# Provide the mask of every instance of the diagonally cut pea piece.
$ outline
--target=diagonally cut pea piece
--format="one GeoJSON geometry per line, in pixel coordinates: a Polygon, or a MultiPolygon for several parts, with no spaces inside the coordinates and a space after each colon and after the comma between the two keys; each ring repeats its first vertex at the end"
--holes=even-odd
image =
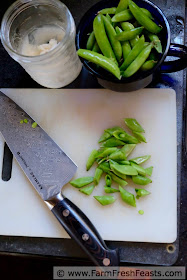
{"type": "Polygon", "coordinates": [[[113,134],[115,138],[128,144],[136,144],[140,142],[133,136],[129,134],[124,131],[123,132],[119,131],[115,131],[113,134]]]}
{"type": "Polygon", "coordinates": [[[107,161],[103,162],[100,164],[99,164],[98,168],[102,169],[105,173],[111,172],[110,171],[110,167],[109,162],[105,162],[107,161]]]}
{"type": "Polygon", "coordinates": [[[98,185],[103,172],[103,170],[97,167],[95,171],[94,180],[95,185],[98,185]]]}
{"type": "Polygon", "coordinates": [[[136,198],[139,199],[141,197],[148,196],[146,195],[152,194],[150,192],[144,189],[138,189],[136,188],[135,190],[137,195],[136,198]]]}
{"type": "Polygon", "coordinates": [[[114,161],[110,161],[110,167],[113,173],[119,177],[124,180],[126,179],[126,175],[121,173],[116,170],[114,166],[116,164],[112,162],[114,161]]]}
{"type": "Polygon", "coordinates": [[[120,178],[116,175],[113,173],[109,171],[107,173],[111,176],[112,180],[116,182],[117,183],[122,186],[126,186],[128,183],[124,180],[120,178]]]}
{"type": "Polygon", "coordinates": [[[136,202],[135,198],[133,194],[127,191],[120,186],[119,187],[119,188],[122,200],[127,203],[127,204],[132,206],[135,207],[136,207],[136,202]]]}
{"type": "Polygon", "coordinates": [[[87,195],[90,195],[93,191],[95,186],[93,185],[89,185],[91,186],[86,186],[78,190],[81,192],[87,195]]]}
{"type": "Polygon", "coordinates": [[[153,171],[153,166],[152,166],[150,167],[149,167],[145,169],[146,175],[151,176],[153,171]]]}
{"type": "Polygon", "coordinates": [[[142,185],[146,185],[153,182],[152,181],[150,178],[149,178],[138,175],[136,176],[132,176],[132,179],[135,184],[142,185]]]}
{"type": "Polygon", "coordinates": [[[145,136],[144,137],[141,133],[137,132],[134,132],[133,130],[133,133],[137,139],[141,142],[143,142],[147,143],[145,136]]]}
{"type": "Polygon", "coordinates": [[[105,186],[104,185],[104,189],[105,193],[112,193],[119,192],[119,190],[111,187],[105,186]]]}
{"type": "Polygon", "coordinates": [[[104,206],[107,205],[114,203],[116,199],[112,196],[94,196],[94,197],[100,204],[104,206]]]}
{"type": "Polygon", "coordinates": [[[102,143],[101,147],[115,147],[124,145],[124,141],[123,143],[121,140],[114,138],[116,137],[111,137],[111,138],[102,143]]]}
{"type": "Polygon", "coordinates": [[[150,155],[146,155],[144,156],[138,157],[131,159],[128,160],[137,164],[141,164],[145,162],[152,157],[150,155]]]}
{"type": "Polygon", "coordinates": [[[126,160],[126,157],[124,153],[120,150],[116,151],[114,153],[110,154],[108,158],[114,160],[118,160],[118,161],[122,160],[126,160]]]}
{"type": "Polygon", "coordinates": [[[98,153],[98,151],[94,149],[90,154],[87,161],[86,165],[86,169],[87,171],[91,168],[94,163],[96,159],[96,157],[98,153]]]}
{"type": "Polygon", "coordinates": [[[136,119],[130,118],[126,118],[124,119],[125,123],[129,129],[130,129],[134,132],[145,132],[145,131],[142,127],[137,121],[136,119]]]}
{"type": "Polygon", "coordinates": [[[108,173],[105,177],[106,186],[109,187],[111,187],[112,181],[112,179],[110,175],[108,173]]]}
{"type": "Polygon", "coordinates": [[[121,132],[125,131],[120,127],[118,126],[114,126],[116,127],[109,128],[104,131],[107,132],[112,136],[114,135],[112,134],[116,131],[123,131],[121,132]]]}
{"type": "Polygon", "coordinates": [[[93,182],[94,178],[92,177],[83,177],[76,179],[70,182],[71,185],[77,188],[80,188],[89,184],[93,182]]]}
{"type": "Polygon", "coordinates": [[[139,165],[132,162],[131,161],[131,166],[135,168],[137,171],[139,175],[146,176],[146,170],[142,167],[139,165]]]}
{"type": "Polygon", "coordinates": [[[119,150],[117,149],[119,148],[114,147],[110,147],[108,148],[104,148],[100,149],[97,156],[95,157],[100,158],[107,157],[109,155],[119,150]]]}
{"type": "Polygon", "coordinates": [[[128,157],[135,148],[136,146],[136,144],[128,144],[124,145],[121,149],[121,153],[122,152],[125,154],[126,158],[128,157]]]}
{"type": "Polygon", "coordinates": [[[138,175],[138,173],[136,169],[129,165],[121,165],[117,163],[112,162],[112,164],[110,161],[110,168],[112,165],[112,169],[123,175],[123,174],[126,175],[138,175]]]}
{"type": "Polygon", "coordinates": [[[122,165],[130,165],[130,161],[126,160],[127,161],[118,161],[116,162],[122,165]]]}
{"type": "Polygon", "coordinates": [[[100,143],[104,141],[105,141],[111,137],[111,134],[108,132],[104,131],[104,132],[99,139],[98,143],[100,143]]]}

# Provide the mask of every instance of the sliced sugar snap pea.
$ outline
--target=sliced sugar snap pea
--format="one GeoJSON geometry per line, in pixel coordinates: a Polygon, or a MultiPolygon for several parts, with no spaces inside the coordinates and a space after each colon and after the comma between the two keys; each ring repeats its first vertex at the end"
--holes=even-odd
{"type": "Polygon", "coordinates": [[[93,182],[94,178],[92,177],[83,177],[76,179],[70,182],[71,185],[77,188],[80,188],[85,186],[93,182]]]}
{"type": "Polygon", "coordinates": [[[100,143],[107,140],[107,139],[111,138],[111,134],[109,132],[105,131],[104,132],[99,139],[98,143],[100,143]]]}
{"type": "Polygon", "coordinates": [[[105,186],[104,185],[104,189],[105,193],[112,193],[119,192],[119,190],[111,187],[105,186]]]}
{"type": "Polygon", "coordinates": [[[126,155],[120,150],[116,151],[114,153],[110,154],[108,158],[114,160],[118,161],[122,160],[126,160],[126,155]]]}
{"type": "Polygon", "coordinates": [[[111,73],[117,78],[120,80],[121,79],[120,72],[119,68],[118,67],[115,62],[111,59],[102,55],[103,54],[99,54],[96,52],[91,51],[84,49],[79,49],[77,52],[78,55],[83,58],[95,64],[100,66],[111,73]]]}
{"type": "Polygon", "coordinates": [[[130,165],[130,161],[126,160],[127,161],[119,161],[118,163],[122,165],[130,165]]]}
{"type": "Polygon", "coordinates": [[[116,12],[116,14],[122,11],[127,9],[129,4],[129,0],[120,0],[117,7],[116,12]]]}
{"type": "Polygon", "coordinates": [[[130,155],[135,148],[136,146],[136,144],[128,144],[124,145],[121,149],[121,153],[122,152],[125,154],[126,158],[130,155]]]}
{"type": "Polygon", "coordinates": [[[101,163],[101,165],[100,163],[98,167],[103,170],[103,172],[107,173],[110,172],[110,167],[109,162],[105,162],[107,161],[101,163]]]}
{"type": "Polygon", "coordinates": [[[145,162],[152,157],[150,155],[146,155],[144,156],[138,157],[131,159],[128,160],[137,164],[141,164],[145,162]]]}
{"type": "Polygon", "coordinates": [[[115,36],[117,40],[122,41],[126,41],[134,39],[137,35],[141,34],[144,28],[145,27],[139,27],[132,29],[128,31],[124,31],[121,33],[115,36]]]}
{"type": "Polygon", "coordinates": [[[132,206],[135,207],[136,207],[136,202],[135,198],[133,194],[127,191],[120,186],[119,185],[119,189],[121,196],[122,200],[127,203],[127,204],[132,206]]]}
{"type": "Polygon", "coordinates": [[[121,127],[117,126],[111,128],[109,128],[104,131],[107,132],[112,136],[114,135],[112,134],[116,131],[124,131],[121,127]]]}
{"type": "Polygon", "coordinates": [[[129,9],[127,9],[125,10],[120,12],[116,14],[112,17],[112,22],[118,22],[125,21],[133,19],[133,16],[129,9]]]}
{"type": "Polygon", "coordinates": [[[145,132],[145,131],[141,125],[140,125],[136,119],[132,118],[125,118],[124,121],[128,128],[132,130],[134,132],[145,132]]]}
{"type": "Polygon", "coordinates": [[[111,187],[112,181],[112,179],[110,175],[108,173],[105,177],[106,186],[109,187],[111,187]]]}
{"type": "Polygon", "coordinates": [[[126,186],[128,183],[124,180],[119,177],[115,174],[111,172],[109,172],[110,175],[113,181],[114,181],[118,184],[122,186],[126,186]]]}
{"type": "Polygon", "coordinates": [[[89,36],[88,38],[86,47],[88,50],[92,50],[96,40],[95,37],[94,31],[92,31],[89,36]]]}
{"type": "Polygon", "coordinates": [[[110,168],[112,165],[112,169],[117,171],[119,173],[123,175],[123,174],[126,175],[138,175],[138,173],[136,169],[129,165],[121,165],[115,162],[115,163],[113,162],[111,163],[110,164],[110,168]]]}
{"type": "Polygon", "coordinates": [[[97,158],[99,158],[106,157],[115,152],[118,151],[118,148],[114,147],[110,147],[108,148],[104,148],[100,149],[100,151],[98,153],[97,158]]]}
{"type": "Polygon", "coordinates": [[[94,176],[94,181],[95,185],[98,185],[101,177],[103,173],[103,170],[99,168],[96,168],[94,176]]]}
{"type": "Polygon", "coordinates": [[[89,185],[91,186],[86,186],[78,190],[81,192],[85,194],[85,195],[89,195],[93,192],[94,188],[94,185],[89,185]]]}
{"type": "Polygon", "coordinates": [[[100,204],[104,206],[107,205],[114,203],[116,199],[112,196],[94,196],[94,197],[100,204]]]}
{"type": "Polygon", "coordinates": [[[116,164],[110,163],[110,167],[113,173],[117,176],[124,180],[126,180],[126,175],[121,173],[116,170],[114,166],[116,164]]]}
{"type": "Polygon", "coordinates": [[[144,189],[139,189],[135,188],[136,194],[137,196],[136,197],[138,200],[141,196],[142,197],[146,196],[150,194],[150,192],[144,189]]]}
{"type": "Polygon", "coordinates": [[[138,175],[136,176],[132,176],[132,179],[135,184],[142,185],[146,185],[153,182],[152,181],[150,178],[149,178],[138,175]]]}
{"type": "Polygon", "coordinates": [[[131,144],[137,144],[139,141],[133,136],[129,134],[124,131],[123,132],[119,131],[115,131],[113,134],[116,139],[120,141],[123,141],[124,143],[131,144]]]}
{"type": "Polygon", "coordinates": [[[116,137],[111,137],[111,138],[107,140],[104,142],[103,141],[101,147],[112,147],[123,146],[124,144],[124,142],[120,140],[115,138],[116,137]]]}
{"type": "Polygon", "coordinates": [[[98,151],[94,149],[94,151],[93,149],[89,156],[86,164],[86,169],[87,171],[91,168],[94,163],[96,159],[96,157],[98,153],[98,151]]]}
{"type": "Polygon", "coordinates": [[[146,175],[151,176],[153,171],[153,166],[149,166],[151,167],[145,168],[146,175]]]}
{"type": "Polygon", "coordinates": [[[99,11],[98,13],[103,14],[115,14],[116,12],[116,7],[113,7],[109,8],[105,8],[99,11]]]}
{"type": "Polygon", "coordinates": [[[136,169],[139,175],[146,176],[146,170],[142,167],[139,165],[132,162],[131,161],[131,166],[136,169]]]}
{"type": "Polygon", "coordinates": [[[141,142],[143,142],[147,143],[145,136],[143,135],[139,132],[134,132],[133,130],[133,133],[137,139],[141,142]]]}

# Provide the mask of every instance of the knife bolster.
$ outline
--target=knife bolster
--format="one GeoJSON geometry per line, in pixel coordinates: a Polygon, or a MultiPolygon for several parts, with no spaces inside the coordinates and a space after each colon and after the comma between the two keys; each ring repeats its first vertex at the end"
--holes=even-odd
{"type": "Polygon", "coordinates": [[[57,194],[49,199],[44,201],[50,210],[52,210],[54,206],[64,199],[64,196],[60,193],[57,194]]]}

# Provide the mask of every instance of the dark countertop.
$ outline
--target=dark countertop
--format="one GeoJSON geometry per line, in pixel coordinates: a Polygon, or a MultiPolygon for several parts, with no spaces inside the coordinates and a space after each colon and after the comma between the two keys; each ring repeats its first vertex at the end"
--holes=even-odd
{"type": "MultiPolygon", "coordinates": [[[[187,233],[187,223],[186,218],[187,206],[187,159],[186,155],[184,127],[185,123],[184,119],[185,115],[186,97],[186,73],[182,71],[171,74],[163,74],[151,84],[151,87],[170,87],[175,89],[177,93],[177,127],[182,129],[183,124],[183,134],[178,135],[178,155],[182,154],[181,177],[181,189],[180,214],[179,241],[180,245],[179,250],[179,255],[175,265],[184,266],[187,262],[187,258],[186,254],[187,250],[187,245],[186,241],[187,233]]],[[[76,260],[65,259],[60,257],[42,257],[30,256],[23,254],[16,254],[8,253],[7,249],[7,253],[0,252],[0,270],[2,274],[9,272],[9,277],[6,279],[12,279],[16,274],[20,280],[25,275],[29,279],[52,279],[52,265],[82,265],[83,262],[76,260]]],[[[0,88],[41,88],[38,84],[32,80],[22,67],[11,58],[0,43],[0,59],[1,63],[0,72],[0,88]]],[[[170,24],[172,36],[172,42],[184,44],[184,28],[183,23],[185,20],[185,0],[177,1],[179,0],[153,0],[163,10],[167,17],[170,24]]],[[[63,2],[68,6],[77,24],[82,16],[94,3],[98,2],[98,0],[64,0],[63,2]]],[[[84,69],[77,79],[70,85],[66,88],[100,88],[95,78],[84,69]]],[[[12,248],[9,252],[14,252],[14,239],[4,238],[0,238],[0,247],[5,248],[4,242],[8,243],[10,241],[12,248]]],[[[0,19],[6,10],[14,1],[10,0],[6,0],[0,10],[0,19]]],[[[24,236],[21,243],[26,244],[26,239],[24,236]]],[[[180,173],[178,173],[179,178],[178,179],[180,182],[180,173]]]]}

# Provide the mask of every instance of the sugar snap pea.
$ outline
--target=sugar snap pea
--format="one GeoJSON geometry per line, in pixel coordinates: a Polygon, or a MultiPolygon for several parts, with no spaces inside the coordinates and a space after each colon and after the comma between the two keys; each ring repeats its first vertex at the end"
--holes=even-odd
{"type": "Polygon", "coordinates": [[[119,131],[115,131],[113,134],[116,139],[120,141],[123,141],[124,143],[133,144],[137,144],[139,141],[133,136],[132,136],[124,131],[123,132],[119,131]]]}
{"type": "Polygon", "coordinates": [[[94,188],[94,185],[89,185],[91,186],[86,186],[78,190],[81,192],[87,195],[89,195],[93,192],[94,188]]]}
{"type": "Polygon", "coordinates": [[[131,51],[121,66],[120,65],[120,70],[122,71],[126,69],[134,60],[138,55],[144,47],[145,38],[144,35],[142,35],[131,51]]]}
{"type": "Polygon", "coordinates": [[[99,139],[98,143],[100,143],[107,140],[108,139],[112,137],[110,136],[112,136],[109,132],[105,131],[104,132],[99,139]]]}
{"type": "Polygon", "coordinates": [[[127,9],[125,10],[120,12],[116,14],[112,17],[112,22],[120,22],[129,20],[133,19],[133,16],[129,9],[127,9]]]}
{"type": "Polygon", "coordinates": [[[108,173],[105,177],[106,186],[109,187],[111,187],[112,181],[112,179],[110,175],[108,173]]]}
{"type": "Polygon", "coordinates": [[[88,50],[92,50],[96,40],[95,37],[94,31],[92,31],[89,36],[88,38],[86,47],[88,50]]]}
{"type": "Polygon", "coordinates": [[[126,175],[138,175],[138,173],[136,169],[129,165],[121,165],[117,163],[112,162],[112,164],[110,161],[110,167],[114,170],[115,170],[119,173],[123,175],[123,174],[126,175]]]}
{"type": "Polygon", "coordinates": [[[125,143],[120,140],[115,138],[116,137],[112,137],[110,138],[104,142],[103,141],[101,146],[104,147],[112,147],[123,146],[124,144],[125,143]]]}
{"type": "Polygon", "coordinates": [[[126,158],[128,157],[135,148],[136,146],[136,144],[128,144],[124,145],[121,149],[121,153],[122,152],[125,154],[126,158]]]}
{"type": "MultiPolygon", "coordinates": [[[[129,41],[123,41],[125,42],[121,42],[123,57],[124,61],[130,52],[131,50],[131,47],[129,41]]],[[[117,25],[116,28],[116,33],[119,34],[123,32],[117,25]]]]}
{"type": "Polygon", "coordinates": [[[152,182],[153,181],[149,178],[138,175],[134,176],[132,176],[132,179],[135,184],[142,185],[146,185],[152,182]]]}
{"type": "Polygon", "coordinates": [[[116,7],[113,7],[109,8],[105,8],[99,11],[98,13],[103,14],[115,14],[116,12],[116,7]]]}
{"type": "Polygon", "coordinates": [[[141,10],[132,0],[131,2],[130,0],[129,5],[130,10],[137,21],[149,31],[153,33],[159,33],[161,31],[161,27],[160,27],[153,21],[144,13],[143,14],[141,10]]]}
{"type": "Polygon", "coordinates": [[[107,205],[114,203],[116,199],[112,196],[94,196],[94,197],[100,204],[104,206],[107,205]]]}
{"type": "Polygon", "coordinates": [[[106,18],[108,19],[110,23],[112,23],[111,18],[109,14],[106,14],[106,18]]]}
{"type": "Polygon", "coordinates": [[[147,174],[145,169],[139,165],[132,162],[131,161],[131,166],[135,168],[137,171],[139,175],[146,176],[146,174],[147,174]]]}
{"type": "Polygon", "coordinates": [[[117,161],[119,164],[124,165],[130,165],[130,161],[126,160],[127,161],[117,161]]]}
{"type": "Polygon", "coordinates": [[[133,194],[127,191],[120,186],[119,185],[119,189],[121,196],[122,200],[127,203],[127,204],[132,206],[135,207],[136,207],[136,202],[135,198],[133,194]]]}
{"type": "Polygon", "coordinates": [[[114,160],[119,161],[126,160],[126,155],[120,150],[118,150],[116,151],[111,154],[110,154],[108,158],[114,160]]]}
{"type": "Polygon", "coordinates": [[[110,133],[111,136],[113,136],[113,133],[116,131],[124,131],[121,127],[115,126],[116,127],[109,128],[105,130],[106,132],[110,133]]]}
{"type": "Polygon", "coordinates": [[[77,52],[77,54],[81,57],[94,63],[100,66],[110,72],[116,77],[120,80],[121,76],[120,75],[120,71],[118,67],[115,62],[114,62],[110,59],[109,58],[95,52],[84,49],[79,49],[77,52]]]}
{"type": "Polygon", "coordinates": [[[120,0],[116,10],[116,14],[122,11],[127,9],[129,4],[129,0],[120,0]]]}
{"type": "Polygon", "coordinates": [[[115,167],[115,162],[114,164],[111,160],[110,165],[110,167],[113,173],[117,176],[124,180],[126,180],[126,175],[121,173],[117,171],[115,167]]]}
{"type": "Polygon", "coordinates": [[[132,118],[125,118],[124,121],[128,128],[133,131],[138,132],[142,132],[144,133],[145,131],[141,125],[140,125],[136,119],[132,118]]]}
{"type": "Polygon", "coordinates": [[[146,196],[150,194],[150,192],[144,189],[139,189],[135,188],[136,194],[137,196],[136,197],[138,200],[141,196],[142,197],[146,196]]]}
{"type": "Polygon", "coordinates": [[[110,147],[112,148],[108,147],[110,148],[102,148],[98,153],[97,158],[101,158],[106,157],[115,152],[119,150],[115,147],[110,147]]]}
{"type": "Polygon", "coordinates": [[[133,131],[133,133],[137,139],[141,142],[143,142],[147,143],[145,136],[143,135],[139,132],[137,132],[133,131]]]}
{"type": "Polygon", "coordinates": [[[149,57],[150,60],[157,61],[158,59],[157,55],[154,49],[152,49],[152,50],[149,57]]]}
{"type": "Polygon", "coordinates": [[[147,31],[146,33],[145,31],[145,33],[153,44],[154,47],[158,53],[162,53],[162,45],[160,40],[158,36],[154,34],[147,31]]]}
{"type": "MultiPolygon", "coordinates": [[[[131,30],[135,28],[136,27],[132,26],[134,25],[128,22],[122,22],[121,25],[122,29],[125,31],[131,30]]],[[[137,43],[139,39],[139,35],[137,35],[134,39],[130,40],[130,43],[132,47],[134,47],[136,43],[137,43]]]]}
{"type": "Polygon", "coordinates": [[[107,34],[113,50],[116,58],[119,62],[122,56],[122,48],[121,43],[117,40],[115,36],[117,35],[115,30],[114,28],[108,19],[104,16],[102,16],[103,18],[104,24],[106,31],[107,34]]]}
{"type": "Polygon", "coordinates": [[[111,177],[113,181],[114,181],[118,184],[122,186],[126,186],[128,183],[124,180],[120,178],[115,174],[111,172],[107,173],[110,174],[111,177]]]}
{"type": "Polygon", "coordinates": [[[98,44],[97,41],[96,41],[93,47],[92,51],[99,53],[101,52],[98,44]]]}
{"type": "Polygon", "coordinates": [[[98,151],[94,149],[94,151],[93,149],[89,156],[86,164],[86,169],[87,171],[91,168],[95,161],[96,157],[98,153],[98,151]]]}
{"type": "Polygon", "coordinates": [[[144,28],[145,27],[139,27],[132,29],[128,31],[124,31],[121,33],[115,36],[116,39],[120,41],[126,41],[134,39],[137,35],[141,34],[144,28]]]}
{"type": "Polygon", "coordinates": [[[147,60],[141,67],[140,69],[143,71],[147,71],[152,69],[157,63],[157,61],[151,60],[147,60]]]}
{"type": "Polygon", "coordinates": [[[145,169],[146,175],[151,176],[153,171],[153,166],[146,168],[145,169]]]}
{"type": "Polygon", "coordinates": [[[111,187],[105,186],[104,185],[104,189],[105,193],[112,193],[119,192],[119,190],[111,187]]]}
{"type": "Polygon", "coordinates": [[[128,160],[137,164],[141,164],[145,162],[152,157],[149,155],[144,156],[138,157],[131,159],[128,160]]]}
{"type": "Polygon", "coordinates": [[[131,76],[137,72],[141,67],[147,59],[149,56],[152,48],[152,44],[149,45],[141,51],[137,57],[135,59],[127,68],[122,74],[122,76],[127,78],[131,76]]]}
{"type": "Polygon", "coordinates": [[[98,185],[101,177],[103,173],[103,170],[97,167],[95,171],[94,177],[94,181],[95,185],[98,185]]]}
{"type": "Polygon", "coordinates": [[[110,172],[111,169],[110,168],[109,162],[105,162],[107,161],[101,163],[101,165],[100,163],[98,167],[103,170],[103,172],[107,173],[110,172]]]}
{"type": "Polygon", "coordinates": [[[93,182],[94,178],[92,177],[83,177],[76,179],[70,182],[71,185],[77,188],[80,188],[85,186],[93,182]]]}
{"type": "Polygon", "coordinates": [[[109,41],[107,36],[106,33],[102,14],[98,14],[95,18],[93,22],[93,28],[97,43],[98,43],[100,49],[104,56],[110,59],[116,64],[118,65],[116,58],[109,41]]]}
{"type": "Polygon", "coordinates": [[[154,20],[154,19],[150,11],[144,8],[140,8],[143,13],[151,19],[154,20]]]}

